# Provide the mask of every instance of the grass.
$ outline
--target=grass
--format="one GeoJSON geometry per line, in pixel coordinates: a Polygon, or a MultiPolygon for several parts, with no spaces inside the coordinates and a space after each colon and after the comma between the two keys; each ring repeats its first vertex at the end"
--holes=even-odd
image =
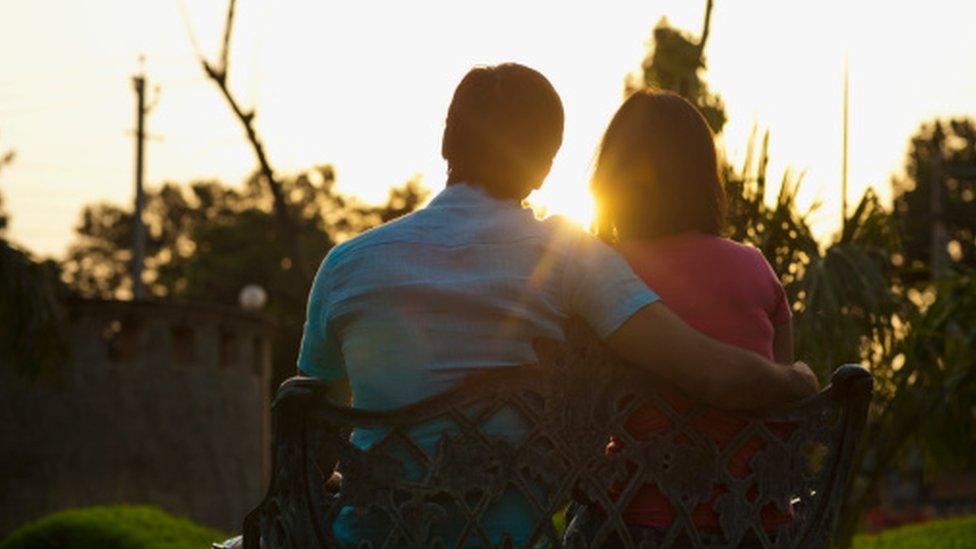
{"type": "Polygon", "coordinates": [[[146,506],[104,506],[65,510],[46,516],[20,527],[0,543],[0,549],[157,549],[206,548],[213,542],[231,537],[223,532],[196,524],[187,519],[175,517],[157,508],[146,506]]]}
{"type": "Polygon", "coordinates": [[[976,515],[967,517],[939,520],[896,528],[873,535],[860,535],[855,538],[853,545],[853,549],[890,549],[915,548],[951,549],[976,547],[976,515]]]}
{"type": "MultiPolygon", "coordinates": [[[[107,506],[66,510],[52,514],[22,526],[0,543],[0,549],[163,549],[206,548],[212,542],[229,538],[227,533],[195,524],[187,519],[175,517],[157,508],[145,506],[107,506]]],[[[976,516],[934,521],[892,529],[875,535],[859,534],[853,542],[853,549],[892,549],[915,548],[952,549],[976,547],[976,516]]],[[[563,520],[560,512],[556,522],[563,520]]]]}

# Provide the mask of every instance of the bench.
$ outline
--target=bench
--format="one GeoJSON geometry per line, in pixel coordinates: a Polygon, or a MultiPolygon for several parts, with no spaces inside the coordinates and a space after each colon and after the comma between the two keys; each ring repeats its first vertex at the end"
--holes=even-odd
{"type": "MultiPolygon", "coordinates": [[[[332,524],[344,506],[356,506],[381,515],[390,529],[384,540],[362,541],[361,547],[436,547],[493,545],[483,524],[487,508],[506,490],[517,490],[531,507],[532,533],[526,546],[597,547],[611,542],[624,547],[734,547],[745,541],[760,547],[825,547],[851,471],[853,452],[866,418],[872,387],[871,374],[856,364],[837,368],[828,387],[805,401],[762,413],[738,415],[746,426],[722,449],[691,425],[708,408],[697,404],[679,413],[656,389],[662,386],[646,373],[617,359],[583,327],[570,327],[567,344],[537,343],[538,364],[475,375],[454,390],[396,411],[373,412],[335,406],[326,401],[324,383],[310,378],[293,378],[283,383],[273,404],[273,477],[265,499],[245,519],[243,531],[245,548],[336,547],[332,524]],[[620,516],[637,487],[655,482],[677,513],[672,525],[655,539],[634,539],[620,516]],[[586,500],[603,509],[601,526],[591,539],[564,539],[557,518],[574,498],[586,500]],[[667,430],[636,441],[624,427],[635,408],[649,404],[669,418],[667,430]],[[726,490],[714,503],[721,528],[700,533],[690,518],[694,507],[710,498],[714,484],[726,490]],[[423,450],[404,433],[431,420],[452,425],[433,451],[423,450]],[[491,436],[486,426],[502,410],[515,413],[525,426],[525,435],[514,441],[491,436]],[[727,472],[727,460],[754,435],[766,442],[749,460],[750,472],[741,478],[727,472]],[[763,529],[759,511],[769,503],[794,514],[791,522],[770,533],[763,529]],[[348,442],[352,428],[384,428],[386,433],[365,452],[348,442]],[[463,536],[445,540],[437,531],[448,515],[465,529],[463,536]],[[608,455],[604,448],[612,435],[622,441],[623,449],[608,455]],[[791,424],[788,435],[775,435],[770,423],[791,424]],[[341,487],[331,478],[337,465],[342,475],[341,487]]],[[[511,538],[503,537],[497,545],[512,546],[511,538]]]]}

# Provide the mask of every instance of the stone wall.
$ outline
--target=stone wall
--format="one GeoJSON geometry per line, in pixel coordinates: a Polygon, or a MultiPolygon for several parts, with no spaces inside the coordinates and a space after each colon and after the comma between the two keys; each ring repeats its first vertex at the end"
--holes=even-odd
{"type": "Polygon", "coordinates": [[[0,538],[21,523],[62,508],[115,503],[152,504],[201,523],[229,531],[238,531],[244,515],[260,501],[270,468],[269,386],[271,370],[270,322],[263,317],[234,309],[164,303],[78,300],[69,304],[72,357],[58,376],[31,382],[21,378],[0,359],[0,538]]]}

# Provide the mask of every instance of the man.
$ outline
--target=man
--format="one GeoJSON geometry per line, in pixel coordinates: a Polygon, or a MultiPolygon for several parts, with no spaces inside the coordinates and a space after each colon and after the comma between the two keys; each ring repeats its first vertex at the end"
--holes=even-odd
{"type": "MultiPolygon", "coordinates": [[[[634,275],[627,263],[608,246],[561,219],[537,220],[520,202],[543,183],[562,140],[563,112],[559,97],[543,75],[519,64],[507,64],[471,69],[458,86],[448,112],[441,151],[449,170],[447,186],[426,208],[334,247],[325,259],[313,284],[298,367],[302,373],[332,382],[339,390],[348,379],[357,409],[392,409],[444,392],[475,371],[535,362],[532,341],[540,337],[563,339],[562,326],[569,316],[580,315],[619,356],[668,380],[697,399],[724,409],[758,408],[801,398],[817,391],[816,379],[804,364],[776,365],[756,355],[709,339],[684,324],[634,275]]],[[[370,527],[349,514],[336,523],[337,535],[352,542],[369,534],[370,527]]],[[[381,434],[361,429],[353,434],[353,443],[366,448],[381,434]]],[[[512,515],[501,511],[496,516],[499,528],[519,530],[512,515]]],[[[417,443],[432,450],[441,433],[433,427],[417,443]]],[[[517,437],[516,426],[498,425],[499,432],[517,437]]]]}

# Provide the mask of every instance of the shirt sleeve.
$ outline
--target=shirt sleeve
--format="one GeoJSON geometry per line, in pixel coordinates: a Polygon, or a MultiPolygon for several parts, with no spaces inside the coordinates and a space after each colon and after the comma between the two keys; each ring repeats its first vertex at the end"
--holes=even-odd
{"type": "Polygon", "coordinates": [[[767,282],[770,292],[770,298],[766,310],[768,317],[773,325],[778,325],[783,324],[791,320],[792,314],[789,302],[784,287],[772,267],[766,259],[762,252],[757,249],[755,251],[758,268],[767,282]]]}
{"type": "Polygon", "coordinates": [[[328,322],[328,306],[330,294],[329,257],[328,255],[320,267],[313,283],[308,302],[306,319],[298,359],[298,369],[305,375],[328,381],[336,380],[346,377],[346,370],[340,343],[328,322]]]}
{"type": "Polygon", "coordinates": [[[639,279],[625,260],[607,244],[588,234],[582,233],[569,259],[564,275],[565,288],[570,313],[581,315],[603,340],[640,309],[659,300],[658,295],[639,279]]]}

